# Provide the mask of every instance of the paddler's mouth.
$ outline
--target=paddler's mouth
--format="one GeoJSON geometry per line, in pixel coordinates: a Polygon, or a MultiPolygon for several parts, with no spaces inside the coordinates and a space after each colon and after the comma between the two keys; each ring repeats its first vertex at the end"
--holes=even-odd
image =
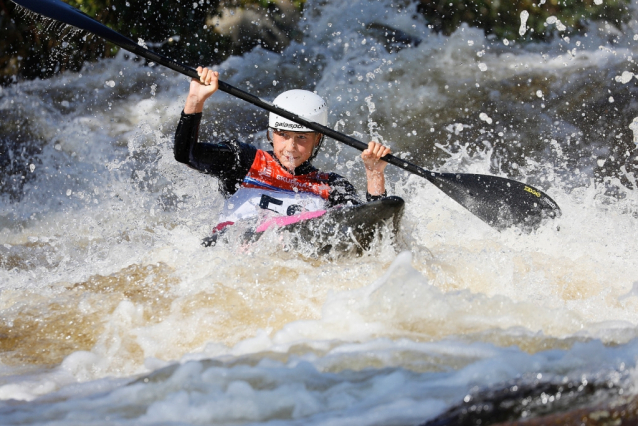
{"type": "Polygon", "coordinates": [[[286,153],[284,153],[283,156],[289,163],[294,163],[302,157],[300,156],[296,156],[292,154],[286,153]]]}

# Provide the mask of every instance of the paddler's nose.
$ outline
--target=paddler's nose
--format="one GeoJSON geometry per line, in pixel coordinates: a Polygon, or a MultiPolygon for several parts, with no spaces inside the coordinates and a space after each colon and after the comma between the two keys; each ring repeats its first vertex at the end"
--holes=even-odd
{"type": "Polygon", "coordinates": [[[286,147],[288,151],[292,151],[296,150],[297,146],[296,138],[294,137],[290,137],[286,139],[286,147]]]}

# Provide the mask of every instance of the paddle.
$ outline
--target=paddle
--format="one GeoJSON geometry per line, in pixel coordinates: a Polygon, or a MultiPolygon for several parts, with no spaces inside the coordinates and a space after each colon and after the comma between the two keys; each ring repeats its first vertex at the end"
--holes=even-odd
{"type": "MultiPolygon", "coordinates": [[[[554,218],[560,215],[560,209],[554,201],[540,190],[516,181],[496,176],[458,173],[442,173],[429,171],[391,155],[382,158],[389,163],[428,180],[472,213],[493,227],[500,230],[513,226],[529,231],[537,228],[545,218],[554,218]]],[[[126,50],[192,78],[199,78],[196,70],[153,52],[114,31],[78,10],[59,0],[12,0],[17,4],[33,12],[95,34],[126,50]]],[[[307,121],[293,113],[279,108],[270,103],[219,80],[219,89],[268,111],[282,116],[361,151],[367,149],[367,144],[314,122],[307,121]]]]}

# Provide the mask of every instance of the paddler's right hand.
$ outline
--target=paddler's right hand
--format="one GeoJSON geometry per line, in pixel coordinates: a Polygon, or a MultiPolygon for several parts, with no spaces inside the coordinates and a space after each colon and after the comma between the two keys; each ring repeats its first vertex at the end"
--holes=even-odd
{"type": "Polygon", "coordinates": [[[210,69],[201,66],[196,69],[200,78],[191,80],[189,92],[184,110],[186,114],[198,113],[203,111],[204,102],[218,89],[218,83],[219,73],[210,69]]]}

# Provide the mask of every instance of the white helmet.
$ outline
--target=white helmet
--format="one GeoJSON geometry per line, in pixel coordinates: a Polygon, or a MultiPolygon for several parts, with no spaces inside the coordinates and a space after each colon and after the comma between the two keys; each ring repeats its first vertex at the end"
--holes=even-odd
{"type": "MultiPolygon", "coordinates": [[[[328,109],[327,104],[321,97],[314,93],[306,90],[295,89],[284,92],[277,96],[273,102],[274,105],[295,114],[304,119],[326,126],[328,122],[328,109]]],[[[269,128],[299,132],[313,132],[315,131],[271,112],[269,115],[269,128]]]]}

